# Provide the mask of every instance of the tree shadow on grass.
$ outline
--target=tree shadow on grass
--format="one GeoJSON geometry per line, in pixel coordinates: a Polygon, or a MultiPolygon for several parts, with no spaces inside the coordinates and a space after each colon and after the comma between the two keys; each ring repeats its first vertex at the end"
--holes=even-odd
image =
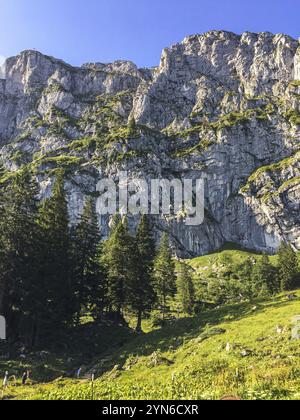
{"type": "MultiPolygon", "coordinates": [[[[268,311],[270,308],[281,308],[290,304],[285,296],[274,297],[271,303],[265,300],[256,300],[252,302],[225,306],[205,312],[196,317],[188,317],[171,321],[162,329],[138,336],[129,341],[123,348],[115,349],[115,353],[109,353],[112,357],[111,361],[99,368],[99,374],[101,375],[112,370],[117,365],[122,369],[129,358],[149,357],[156,352],[162,352],[175,351],[179,348],[186,342],[197,338],[205,331],[207,327],[216,328],[223,323],[229,324],[238,321],[242,320],[252,315],[258,315],[268,311]]],[[[293,302],[300,301],[299,297],[293,302]]],[[[102,358],[105,359],[105,354],[102,358]]],[[[97,360],[94,364],[97,365],[97,360]]]]}
{"type": "MultiPolygon", "coordinates": [[[[74,377],[77,370],[83,366],[83,373],[91,373],[95,367],[97,376],[101,376],[106,373],[111,371],[117,364],[121,370],[131,358],[148,357],[155,353],[164,353],[177,350],[186,342],[198,338],[208,327],[212,329],[216,328],[223,323],[229,324],[246,318],[252,315],[259,315],[273,308],[282,308],[290,303],[285,296],[278,296],[270,301],[262,300],[256,300],[252,302],[225,306],[204,312],[195,317],[188,317],[174,320],[167,323],[165,327],[146,334],[139,335],[124,325],[88,323],[73,329],[67,333],[60,344],[63,349],[59,350],[59,345],[47,354],[43,355],[38,351],[23,360],[0,361],[0,370],[9,370],[13,373],[20,376],[26,368],[30,368],[34,380],[38,382],[50,382],[61,376],[74,377]]],[[[299,297],[294,302],[300,301],[299,297]]]]}

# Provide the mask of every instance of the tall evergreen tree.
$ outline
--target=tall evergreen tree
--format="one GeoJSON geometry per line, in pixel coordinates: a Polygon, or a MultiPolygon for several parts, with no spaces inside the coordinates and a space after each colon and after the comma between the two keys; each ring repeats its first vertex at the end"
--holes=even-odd
{"type": "Polygon", "coordinates": [[[169,238],[167,234],[164,234],[162,238],[161,242],[157,256],[155,260],[154,271],[154,284],[155,290],[157,297],[159,306],[162,311],[163,317],[164,319],[168,308],[168,299],[175,296],[176,292],[176,281],[175,264],[173,259],[169,241],[169,238]]]}
{"type": "Polygon", "coordinates": [[[177,284],[178,295],[181,306],[184,313],[191,315],[194,313],[195,305],[195,292],[193,280],[191,272],[191,267],[184,263],[181,262],[178,275],[177,284]]]}
{"type": "Polygon", "coordinates": [[[115,217],[114,221],[116,222],[112,230],[109,238],[106,242],[103,247],[102,262],[105,268],[108,281],[107,282],[107,297],[109,304],[109,311],[115,313],[119,316],[121,315],[126,303],[126,288],[128,277],[128,273],[131,268],[131,262],[132,256],[128,246],[128,233],[127,224],[124,219],[119,221],[119,223],[115,217]]]}
{"type": "Polygon", "coordinates": [[[44,333],[51,335],[59,333],[63,328],[71,324],[76,310],[74,298],[74,286],[71,276],[71,237],[69,225],[69,219],[67,199],[64,184],[64,174],[61,170],[57,175],[51,197],[45,201],[41,209],[40,216],[40,224],[43,232],[44,242],[42,261],[42,266],[40,275],[44,283],[44,288],[47,295],[47,303],[44,308],[43,325],[44,333]]]}
{"type": "Polygon", "coordinates": [[[132,256],[134,259],[133,263],[136,264],[136,274],[134,271],[130,277],[129,275],[128,290],[128,300],[130,308],[136,313],[138,319],[136,329],[137,333],[142,331],[142,318],[144,313],[150,311],[155,301],[155,295],[153,285],[153,272],[155,252],[155,242],[153,238],[149,218],[148,216],[143,215],[137,230],[136,239],[136,244],[132,243],[132,251],[136,253],[136,254],[132,256]]]}
{"type": "Polygon", "coordinates": [[[79,222],[74,231],[73,237],[74,241],[73,252],[73,278],[77,308],[76,320],[79,325],[81,312],[83,307],[88,307],[97,319],[103,310],[104,302],[104,288],[103,277],[100,268],[99,254],[101,237],[97,217],[95,199],[89,197],[86,201],[84,209],[79,222]]]}
{"type": "Polygon", "coordinates": [[[1,311],[6,317],[10,342],[14,341],[22,330],[22,336],[30,345],[30,339],[34,325],[35,313],[38,304],[36,300],[40,296],[38,280],[38,252],[40,248],[37,220],[38,208],[38,188],[29,171],[24,169],[15,176],[11,183],[7,185],[2,196],[0,228],[1,253],[0,258],[0,275],[2,286],[2,306],[1,311]]]}
{"type": "Polygon", "coordinates": [[[295,252],[290,244],[282,243],[278,251],[278,276],[282,292],[283,291],[288,290],[292,290],[297,287],[300,287],[300,277],[298,261],[296,252],[295,252]]]}
{"type": "Polygon", "coordinates": [[[271,264],[270,259],[268,255],[264,254],[261,259],[257,261],[256,265],[253,267],[252,278],[252,283],[254,290],[253,289],[254,294],[259,295],[266,293],[271,295],[279,292],[280,288],[278,281],[276,268],[271,264]]]}
{"type": "MultiPolygon", "coordinates": [[[[5,239],[5,198],[4,200],[5,195],[4,188],[0,188],[0,314],[4,314],[3,301],[6,281],[5,268],[6,264],[5,239]]],[[[0,165],[0,175],[2,175],[2,168],[0,165]]]]}
{"type": "Polygon", "coordinates": [[[252,277],[253,269],[256,262],[253,258],[248,257],[243,263],[236,268],[238,278],[240,282],[241,288],[240,293],[241,291],[241,294],[244,298],[251,299],[255,297],[256,291],[253,284],[252,277]]]}

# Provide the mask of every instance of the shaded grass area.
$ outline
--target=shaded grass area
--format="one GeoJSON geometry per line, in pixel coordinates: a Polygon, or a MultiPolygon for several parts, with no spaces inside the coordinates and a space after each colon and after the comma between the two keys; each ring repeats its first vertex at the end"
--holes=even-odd
{"type": "Polygon", "coordinates": [[[8,348],[4,343],[0,344],[0,372],[3,378],[5,371],[8,371],[11,379],[11,384],[15,385],[14,376],[16,379],[16,386],[11,386],[7,392],[5,392],[4,398],[14,398],[20,393],[23,395],[32,394],[42,383],[44,387],[52,386],[51,382],[64,378],[74,378],[79,368],[82,368],[83,372],[96,356],[121,349],[127,343],[135,337],[135,333],[124,325],[116,325],[107,321],[101,325],[90,322],[87,318],[82,325],[67,332],[54,342],[46,351],[41,348],[37,351],[29,353],[19,351],[16,356],[9,357],[8,352],[8,348]],[[21,379],[23,372],[30,370],[31,386],[21,387],[21,379]]]}

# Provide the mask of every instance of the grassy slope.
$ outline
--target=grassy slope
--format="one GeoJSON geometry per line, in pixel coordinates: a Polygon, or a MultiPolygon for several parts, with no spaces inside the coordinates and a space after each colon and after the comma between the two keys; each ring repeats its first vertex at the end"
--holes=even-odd
{"type": "MultiPolygon", "coordinates": [[[[220,252],[214,253],[201,257],[195,258],[189,262],[196,272],[201,273],[210,274],[213,270],[213,266],[218,263],[225,261],[228,259],[232,261],[235,265],[241,264],[246,261],[247,258],[252,257],[256,259],[260,259],[263,254],[251,252],[234,246],[234,244],[227,244],[220,252]]],[[[271,262],[276,266],[277,260],[277,256],[275,255],[270,257],[271,262]]],[[[300,261],[300,252],[299,254],[299,263],[300,261]]]]}
{"type": "MultiPolygon", "coordinates": [[[[163,330],[156,331],[136,338],[113,355],[113,359],[98,364],[99,360],[93,364],[99,375],[104,374],[95,384],[95,397],[99,399],[165,399],[218,398],[227,394],[234,394],[244,398],[259,398],[266,399],[287,398],[300,399],[300,352],[299,341],[291,341],[291,320],[296,315],[300,315],[300,291],[297,300],[290,302],[283,295],[272,301],[260,302],[249,304],[230,306],[204,313],[198,318],[188,318],[175,321],[163,330]],[[284,332],[279,335],[276,331],[278,324],[284,328],[284,332]],[[253,352],[246,357],[241,357],[244,350],[253,352]],[[227,342],[231,344],[230,352],[225,351],[227,342]],[[117,363],[122,370],[112,369],[117,363]]],[[[60,380],[51,384],[11,389],[11,395],[20,398],[71,399],[91,399],[91,385],[84,381],[60,380]]]]}
{"type": "MultiPolygon", "coordinates": [[[[116,346],[96,357],[86,370],[95,369],[98,378],[95,385],[95,399],[217,399],[225,395],[234,394],[246,399],[300,399],[300,341],[291,340],[292,317],[300,315],[300,290],[295,301],[288,301],[285,294],[271,300],[231,305],[203,313],[199,317],[177,319],[162,330],[151,331],[147,334],[140,336],[131,336],[122,347],[116,346]],[[283,327],[283,333],[278,335],[277,326],[283,327]],[[226,344],[230,342],[230,352],[226,351],[226,344]]],[[[60,379],[55,382],[25,387],[10,388],[8,394],[11,398],[24,399],[92,399],[91,383],[87,380],[60,379]]],[[[220,253],[195,259],[191,263],[199,272],[208,270],[220,253]]],[[[224,252],[241,261],[250,254],[243,251],[224,250],[224,252]]]]}

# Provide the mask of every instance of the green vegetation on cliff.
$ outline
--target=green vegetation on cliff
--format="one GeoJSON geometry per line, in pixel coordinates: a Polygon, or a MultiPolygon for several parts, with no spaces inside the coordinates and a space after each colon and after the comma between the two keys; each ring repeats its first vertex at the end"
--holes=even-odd
{"type": "MultiPolygon", "coordinates": [[[[296,151],[293,155],[286,158],[278,162],[258,168],[249,178],[246,185],[241,189],[241,193],[247,193],[250,189],[252,184],[260,180],[260,177],[265,174],[275,175],[281,171],[287,168],[291,167],[300,160],[300,151],[296,151]]],[[[288,184],[292,180],[287,180],[285,183],[287,187],[288,184]]],[[[277,194],[279,191],[276,191],[277,194]]],[[[280,191],[281,193],[283,190],[280,191]]]]}

